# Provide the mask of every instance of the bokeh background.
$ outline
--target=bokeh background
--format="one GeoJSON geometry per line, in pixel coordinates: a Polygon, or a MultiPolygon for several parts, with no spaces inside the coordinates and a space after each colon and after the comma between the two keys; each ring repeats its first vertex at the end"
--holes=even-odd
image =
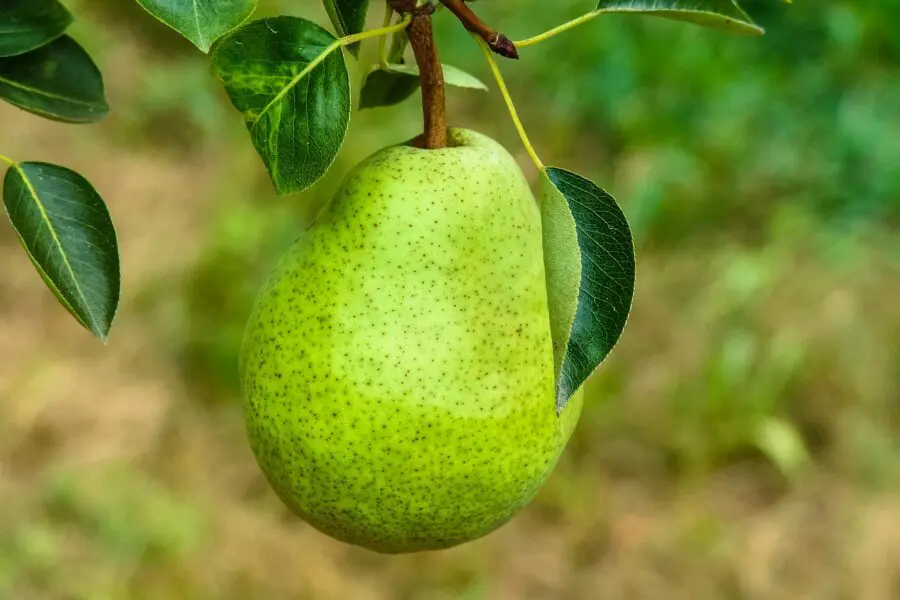
{"type": "MultiPolygon", "coordinates": [[[[78,169],[102,191],[119,230],[124,272],[124,299],[108,348],[96,342],[64,313],[37,277],[9,227],[0,228],[0,598],[22,600],[469,600],[592,599],[751,600],[895,600],[900,597],[900,40],[900,4],[895,0],[796,2],[745,0],[746,8],[769,30],[765,38],[744,38],[655,19],[611,15],[502,64],[528,127],[545,161],[589,175],[620,199],[634,226],[640,257],[634,313],[619,347],[589,384],[585,415],[559,467],[533,504],[505,528],[476,542],[442,553],[387,557],[335,543],[290,515],[267,487],[244,440],[235,371],[241,333],[254,293],[272,265],[357,161],[383,146],[411,138],[419,132],[418,102],[355,115],[347,142],[329,177],[303,196],[276,198],[240,120],[207,70],[205,57],[126,0],[66,0],[79,19],[74,33],[103,67],[113,114],[99,126],[52,124],[5,105],[0,108],[0,151],[20,159],[48,160],[78,169]]],[[[527,37],[591,8],[592,1],[479,1],[483,16],[515,38],[527,37]]],[[[485,131],[515,151],[530,178],[536,177],[496,96],[452,90],[451,122],[485,131]]],[[[479,52],[448,13],[436,18],[444,60],[491,82],[479,52]]],[[[328,21],[315,0],[268,0],[260,14],[283,12],[328,21]]]]}

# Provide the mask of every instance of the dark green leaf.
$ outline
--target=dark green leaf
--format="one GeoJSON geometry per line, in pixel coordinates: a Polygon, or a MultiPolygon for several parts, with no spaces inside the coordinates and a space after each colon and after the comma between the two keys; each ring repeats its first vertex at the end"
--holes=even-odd
{"type": "Polygon", "coordinates": [[[62,35],[74,19],[66,8],[56,0],[2,0],[3,7],[0,11],[0,57],[16,55],[26,53],[50,42],[62,35]]]}
{"type": "Polygon", "coordinates": [[[101,73],[86,52],[71,37],[63,36],[51,43],[26,54],[12,57],[0,58],[0,98],[23,109],[50,119],[74,123],[96,122],[106,116],[109,110],[105,97],[101,73]]]}
{"type": "Polygon", "coordinates": [[[392,106],[404,101],[414,94],[420,88],[420,79],[406,74],[383,70],[376,66],[366,77],[362,85],[359,106],[360,110],[381,107],[392,106]]]}
{"type": "MultiPolygon", "coordinates": [[[[360,99],[360,109],[390,106],[403,101],[410,97],[420,86],[420,74],[417,65],[395,64],[390,64],[386,70],[376,65],[364,81],[360,99]]],[[[445,83],[452,86],[486,91],[488,88],[477,78],[451,65],[443,65],[445,83]]]]}
{"type": "Polygon", "coordinates": [[[305,19],[284,16],[255,21],[242,27],[223,40],[213,53],[212,71],[221,80],[235,107],[243,113],[254,145],[265,163],[279,194],[299,192],[314,184],[332,164],[346,135],[351,107],[349,77],[343,55],[333,47],[336,40],[328,31],[305,19]],[[323,58],[325,51],[334,50],[323,58]]]}
{"type": "Polygon", "coordinates": [[[727,30],[736,33],[755,35],[760,35],[765,32],[732,0],[600,0],[596,9],[606,12],[629,12],[657,16],[684,21],[704,26],[727,30]]]}
{"type": "Polygon", "coordinates": [[[3,195],[6,212],[33,264],[61,303],[81,324],[102,340],[106,340],[118,305],[120,286],[119,257],[115,230],[104,202],[88,181],[74,171],[50,164],[26,162],[12,165],[4,178],[3,195]]]}
{"type": "Polygon", "coordinates": [[[592,182],[578,175],[558,168],[548,167],[543,172],[542,221],[545,259],[556,372],[556,404],[558,413],[605,358],[619,339],[630,312],[635,283],[635,260],[633,240],[626,218],[613,198],[592,182]]]}
{"type": "Polygon", "coordinates": [[[257,5],[257,0],[137,0],[140,5],[159,20],[181,34],[204,52],[208,52],[213,43],[220,37],[237,27],[251,16],[257,5]]]}
{"type": "MultiPolygon", "coordinates": [[[[338,35],[342,37],[362,32],[365,27],[369,0],[324,0],[324,5],[338,35]]],[[[355,57],[358,53],[359,44],[355,44],[348,47],[355,57]]]]}

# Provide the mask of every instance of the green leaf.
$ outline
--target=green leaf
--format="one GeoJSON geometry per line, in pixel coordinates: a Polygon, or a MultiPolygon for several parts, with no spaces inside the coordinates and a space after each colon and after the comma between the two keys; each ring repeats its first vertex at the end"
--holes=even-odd
{"type": "MultiPolygon", "coordinates": [[[[338,35],[342,37],[362,32],[365,29],[369,0],[324,0],[324,6],[338,35]]],[[[359,47],[358,43],[347,47],[354,56],[358,55],[359,47]]]]}
{"type": "MultiPolygon", "coordinates": [[[[363,83],[360,99],[360,109],[380,107],[395,105],[409,98],[420,86],[420,74],[417,65],[395,64],[389,64],[387,71],[376,65],[365,79],[363,83]]],[[[451,65],[443,65],[445,83],[452,86],[487,91],[487,86],[477,78],[451,65]]]]}
{"type": "Polygon", "coordinates": [[[404,101],[414,94],[420,88],[420,79],[406,74],[384,70],[376,65],[363,81],[360,97],[359,110],[396,105],[404,101]]]}
{"type": "Polygon", "coordinates": [[[343,56],[336,48],[334,36],[314,23],[301,18],[283,16],[255,21],[242,27],[223,40],[213,53],[212,70],[223,84],[235,107],[243,113],[253,143],[266,165],[278,194],[299,192],[314,184],[332,164],[346,135],[351,110],[349,76],[343,56]]]}
{"type": "MultiPolygon", "coordinates": [[[[442,65],[445,83],[450,86],[487,91],[487,86],[477,78],[466,72],[451,65],[442,65]]],[[[390,65],[390,70],[408,75],[416,78],[420,78],[420,72],[418,67],[413,64],[398,64],[396,65],[390,65]]]]}
{"type": "Polygon", "coordinates": [[[73,123],[97,122],[108,114],[109,108],[105,98],[101,73],[86,52],[71,37],[63,36],[47,45],[26,54],[0,59],[0,98],[25,110],[50,119],[73,123]]]}
{"type": "Polygon", "coordinates": [[[61,36],[74,19],[65,7],[56,0],[3,0],[3,8],[0,12],[0,57],[12,56],[28,52],[46,44],[61,36]]]}
{"type": "Polygon", "coordinates": [[[574,173],[549,166],[542,174],[543,197],[541,206],[545,261],[556,374],[556,408],[560,413],[569,400],[607,356],[619,339],[631,309],[635,278],[635,258],[633,240],[626,218],[614,199],[594,183],[574,173]]]}
{"type": "Polygon", "coordinates": [[[600,0],[596,9],[605,12],[626,12],[652,15],[730,31],[736,33],[754,35],[760,35],[764,33],[763,29],[754,23],[735,1],[731,0],[600,0]]]}
{"type": "Polygon", "coordinates": [[[257,5],[257,0],[136,0],[140,5],[152,15],[188,39],[203,52],[208,52],[213,43],[219,38],[237,27],[252,15],[257,5]]]}
{"type": "Polygon", "coordinates": [[[120,288],[119,256],[115,230],[104,202],[87,180],[69,169],[45,163],[25,162],[12,164],[4,179],[3,196],[6,212],[33,264],[61,303],[82,325],[105,342],[118,306],[120,288]]]}

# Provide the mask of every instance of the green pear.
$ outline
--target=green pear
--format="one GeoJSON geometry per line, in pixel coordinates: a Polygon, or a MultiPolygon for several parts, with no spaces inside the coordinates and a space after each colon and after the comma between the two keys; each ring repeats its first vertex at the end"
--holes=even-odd
{"type": "Polygon", "coordinates": [[[277,494],[294,511],[317,529],[338,539],[378,551],[394,553],[446,548],[483,536],[503,524],[530,501],[553,468],[572,431],[582,406],[578,395],[558,417],[554,400],[554,366],[538,207],[517,162],[495,141],[468,130],[454,129],[448,149],[424,150],[407,145],[387,148],[369,158],[351,172],[334,198],[285,256],[262,291],[249,322],[242,351],[241,372],[248,435],[257,460],[277,494]]]}

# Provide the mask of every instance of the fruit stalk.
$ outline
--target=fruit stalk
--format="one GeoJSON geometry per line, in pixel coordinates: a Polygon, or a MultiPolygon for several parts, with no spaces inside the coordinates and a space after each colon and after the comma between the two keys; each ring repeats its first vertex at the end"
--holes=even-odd
{"type": "Polygon", "coordinates": [[[446,102],[443,71],[435,43],[430,12],[422,12],[413,17],[407,32],[420,72],[424,122],[424,132],[419,144],[423,149],[438,149],[447,147],[446,102]]]}

